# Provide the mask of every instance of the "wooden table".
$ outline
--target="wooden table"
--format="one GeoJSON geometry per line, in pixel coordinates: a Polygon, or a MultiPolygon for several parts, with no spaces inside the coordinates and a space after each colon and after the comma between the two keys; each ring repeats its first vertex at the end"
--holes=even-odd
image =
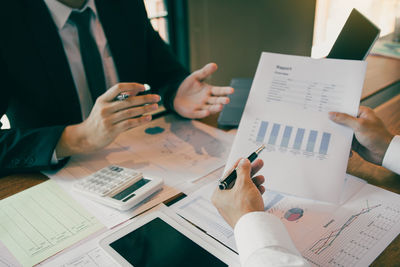
{"type": "MultiPolygon", "coordinates": [[[[389,86],[400,86],[400,60],[391,59],[377,56],[369,56],[367,60],[368,64],[366,78],[362,96],[362,100],[371,98],[386,90],[389,86]]],[[[393,173],[381,167],[368,163],[363,160],[355,153],[349,160],[347,172],[361,178],[365,179],[370,183],[396,193],[400,193],[400,176],[393,173]]],[[[29,174],[18,174],[0,178],[0,200],[28,188],[38,184],[48,179],[44,175],[37,173],[29,174]]],[[[392,132],[396,134],[400,134],[400,89],[396,89],[398,93],[388,101],[379,105],[374,109],[380,118],[382,118],[392,132]]],[[[372,266],[398,266],[398,262],[400,258],[400,238],[398,236],[373,263],[372,266]]],[[[217,121],[218,115],[213,115],[201,121],[212,126],[217,127],[217,121]]]]}

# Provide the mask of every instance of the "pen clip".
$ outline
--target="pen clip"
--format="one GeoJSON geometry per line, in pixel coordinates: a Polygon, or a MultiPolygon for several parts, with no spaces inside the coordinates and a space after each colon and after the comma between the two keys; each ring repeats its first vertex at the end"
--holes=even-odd
{"type": "Polygon", "coordinates": [[[131,94],[129,94],[125,92],[122,93],[116,96],[114,100],[119,101],[123,101],[131,96],[129,95],[131,94]]]}

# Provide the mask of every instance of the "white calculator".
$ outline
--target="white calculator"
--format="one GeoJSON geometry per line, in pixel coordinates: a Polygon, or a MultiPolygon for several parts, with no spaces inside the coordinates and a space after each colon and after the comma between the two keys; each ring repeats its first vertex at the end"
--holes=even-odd
{"type": "Polygon", "coordinates": [[[75,190],[80,192],[96,201],[120,210],[127,210],[136,205],[152,194],[156,192],[162,188],[163,182],[162,178],[148,178],[143,177],[142,173],[136,171],[132,169],[111,165],[100,170],[92,174],[77,182],[73,186],[75,190]]]}

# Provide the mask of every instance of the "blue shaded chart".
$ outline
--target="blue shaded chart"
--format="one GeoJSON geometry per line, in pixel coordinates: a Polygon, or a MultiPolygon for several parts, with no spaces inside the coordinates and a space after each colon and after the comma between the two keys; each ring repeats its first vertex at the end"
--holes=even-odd
{"type": "Polygon", "coordinates": [[[253,129],[253,141],[258,144],[265,143],[269,147],[275,147],[283,151],[289,150],[293,152],[301,153],[305,155],[312,156],[316,155],[322,159],[328,155],[331,138],[331,133],[309,129],[295,127],[291,125],[283,125],[279,123],[258,120],[256,122],[257,126],[253,129]]]}
{"type": "Polygon", "coordinates": [[[314,130],[311,130],[309,136],[306,149],[307,152],[314,152],[314,149],[318,132],[314,130]]]}
{"type": "Polygon", "coordinates": [[[284,218],[289,221],[296,221],[302,217],[304,213],[304,210],[300,208],[291,208],[284,214],[284,218]]]}
{"type": "Polygon", "coordinates": [[[302,142],[304,137],[305,129],[301,128],[300,128],[298,129],[297,130],[297,131],[294,144],[293,147],[293,149],[298,150],[302,149],[301,148],[302,142]]]}

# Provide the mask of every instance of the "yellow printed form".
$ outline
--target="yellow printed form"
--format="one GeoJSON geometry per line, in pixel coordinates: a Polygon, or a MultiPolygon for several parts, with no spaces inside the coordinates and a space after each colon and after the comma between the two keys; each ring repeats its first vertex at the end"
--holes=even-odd
{"type": "Polygon", "coordinates": [[[3,243],[23,266],[31,266],[38,263],[103,228],[104,226],[98,222],[96,218],[90,214],[85,210],[53,181],[49,180],[31,188],[0,201],[0,239],[3,243]]]}

